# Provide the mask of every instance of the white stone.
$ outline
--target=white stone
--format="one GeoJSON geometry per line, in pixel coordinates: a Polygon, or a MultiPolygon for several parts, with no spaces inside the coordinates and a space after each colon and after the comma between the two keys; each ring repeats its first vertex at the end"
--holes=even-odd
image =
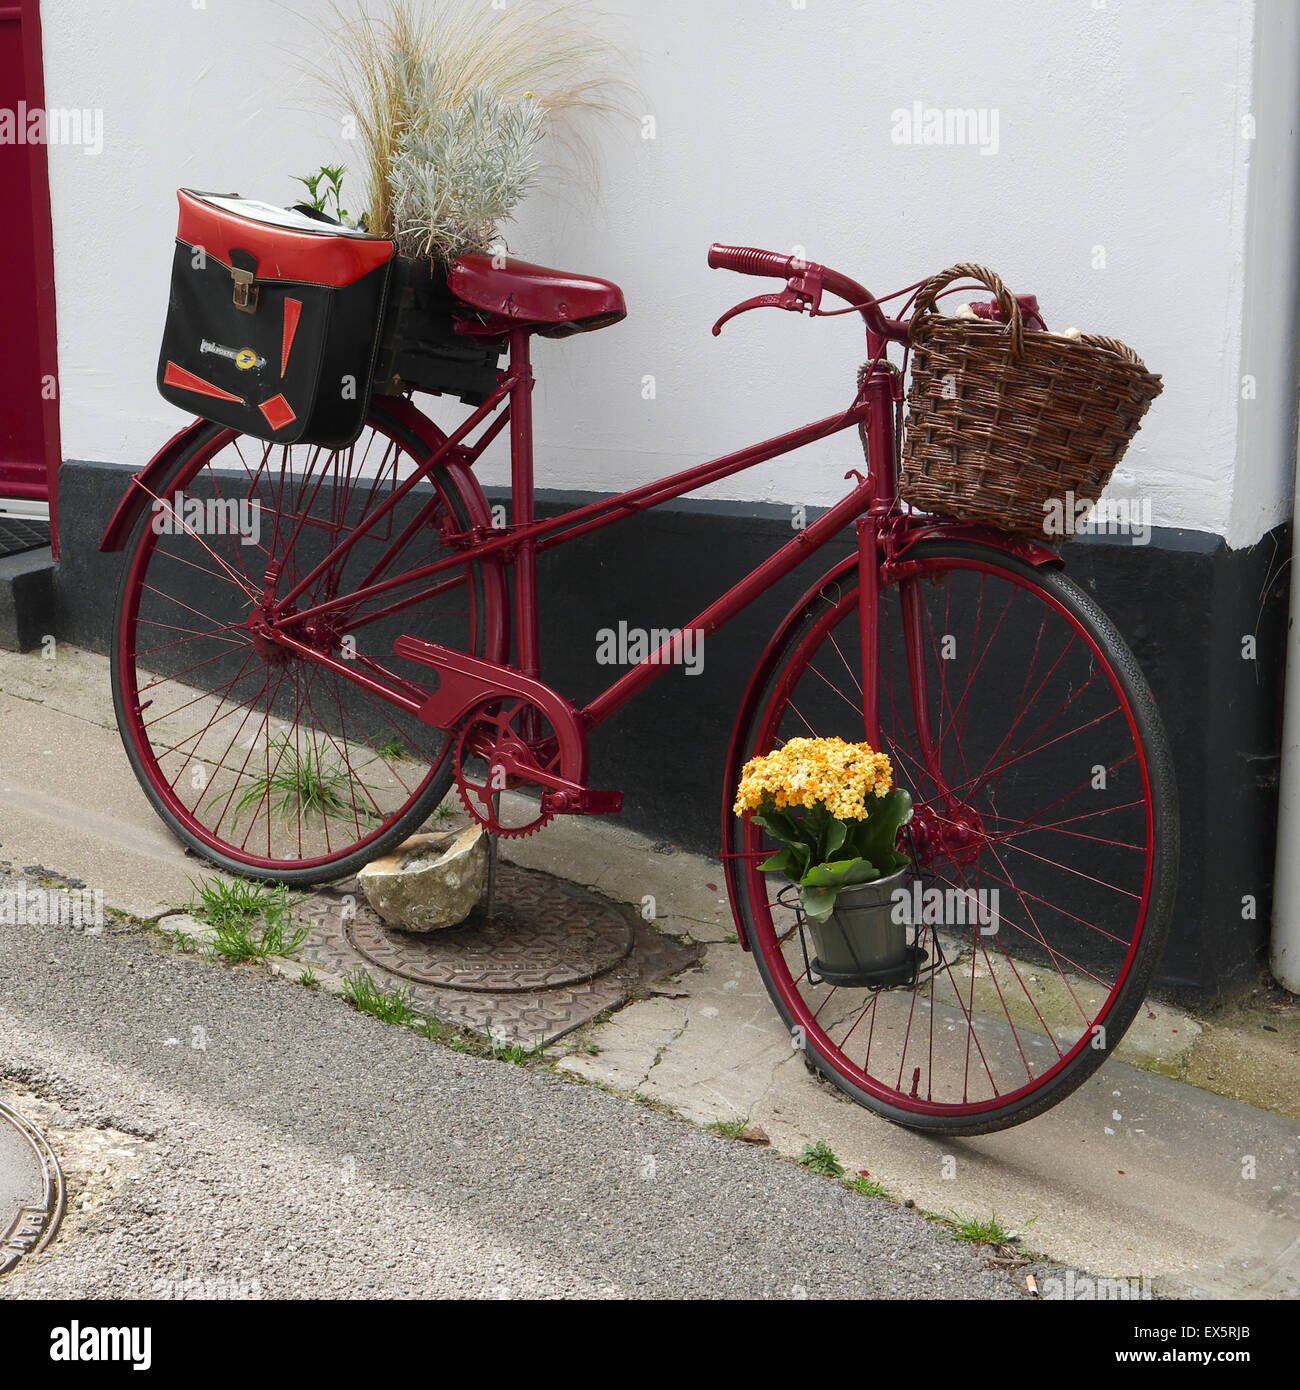
{"type": "Polygon", "coordinates": [[[367,865],[358,875],[358,882],[370,906],[388,926],[412,932],[429,932],[457,925],[466,919],[486,890],[489,859],[487,836],[477,823],[462,830],[422,833],[405,840],[394,852],[367,865]]]}

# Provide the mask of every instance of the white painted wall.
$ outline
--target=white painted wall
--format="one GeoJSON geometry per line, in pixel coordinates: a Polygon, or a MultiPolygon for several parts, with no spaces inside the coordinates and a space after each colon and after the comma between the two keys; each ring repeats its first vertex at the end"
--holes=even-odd
{"type": "MultiPolygon", "coordinates": [[[[922,0],[890,5],[851,0],[772,0],[596,0],[627,56],[636,113],[655,116],[655,140],[632,118],[602,135],[604,174],[599,196],[539,194],[507,235],[517,255],[617,279],[630,302],[629,320],[595,334],[538,346],[539,483],[611,491],[691,464],[836,409],[850,398],[862,347],[851,318],[814,322],[764,310],[710,337],[711,321],[761,282],[707,270],[710,240],[805,250],[884,293],[960,259],[984,260],[1020,290],[1037,291],[1051,325],[1112,333],[1130,341],[1167,382],[1111,491],[1151,497],[1155,523],[1214,531],[1247,545],[1290,510],[1282,441],[1294,428],[1296,10],[1293,0],[1260,0],[1267,43],[1257,64],[1255,0],[922,0]],[[996,110],[998,151],[894,144],[892,112],[914,104],[996,110]],[[1244,371],[1268,375],[1267,395],[1245,409],[1238,388],[1244,371]],[[1242,135],[1242,117],[1277,123],[1254,144],[1242,135]],[[656,398],[643,400],[644,377],[655,377],[656,398]]],[[[183,419],[152,388],[175,225],[174,189],[182,184],[292,201],[291,175],[348,154],[335,117],[298,74],[321,40],[297,15],[325,15],[325,0],[202,0],[43,0],[47,104],[104,109],[103,154],[51,148],[64,457],[142,463],[183,419]]],[[[710,495],[820,505],[838,498],[857,443],[848,433],[720,484],[710,495]]],[[[483,465],[490,481],[505,480],[503,448],[483,465]]]]}

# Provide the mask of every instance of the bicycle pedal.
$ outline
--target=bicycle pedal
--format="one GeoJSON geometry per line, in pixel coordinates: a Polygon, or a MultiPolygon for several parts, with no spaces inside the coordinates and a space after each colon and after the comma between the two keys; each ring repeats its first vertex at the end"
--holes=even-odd
{"type": "Polygon", "coordinates": [[[583,787],[574,787],[570,789],[544,789],[541,798],[542,812],[554,814],[596,815],[617,813],[621,810],[623,795],[621,791],[605,790],[583,787]]]}

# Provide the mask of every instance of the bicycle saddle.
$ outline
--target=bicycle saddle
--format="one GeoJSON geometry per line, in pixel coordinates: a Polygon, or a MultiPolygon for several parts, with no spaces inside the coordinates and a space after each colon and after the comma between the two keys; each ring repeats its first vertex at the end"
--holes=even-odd
{"type": "Polygon", "coordinates": [[[542,336],[557,337],[597,329],[621,320],[627,313],[622,291],[612,282],[535,265],[521,260],[477,254],[459,256],[448,273],[448,289],[461,302],[514,325],[534,327],[542,336]]]}

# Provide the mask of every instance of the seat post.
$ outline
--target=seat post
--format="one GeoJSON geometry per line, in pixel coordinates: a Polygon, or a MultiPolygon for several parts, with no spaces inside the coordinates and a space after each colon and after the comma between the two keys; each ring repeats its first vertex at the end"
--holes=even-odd
{"type": "MultiPolygon", "coordinates": [[[[530,359],[530,328],[514,328],[510,333],[510,369],[515,378],[510,397],[511,472],[512,486],[512,524],[517,527],[526,526],[534,520],[534,479],[531,393],[534,381],[530,359]]],[[[514,554],[515,666],[529,676],[539,677],[539,659],[536,598],[536,559],[534,541],[523,541],[514,554]]]]}

